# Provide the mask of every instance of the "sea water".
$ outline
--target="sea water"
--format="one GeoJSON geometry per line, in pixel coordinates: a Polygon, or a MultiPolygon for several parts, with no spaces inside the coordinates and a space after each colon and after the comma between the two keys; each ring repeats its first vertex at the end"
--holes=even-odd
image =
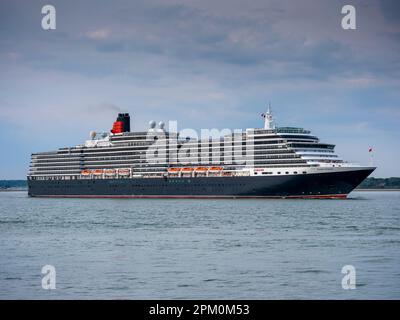
{"type": "Polygon", "coordinates": [[[400,299],[400,191],[380,192],[353,192],[348,200],[281,200],[245,199],[227,200],[153,199],[51,199],[29,198],[25,192],[0,192],[0,299],[7,299],[281,299],[400,299]],[[343,266],[354,267],[355,290],[343,285],[343,266]],[[41,282],[47,275],[44,266],[54,266],[54,290],[48,289],[41,282]]]}

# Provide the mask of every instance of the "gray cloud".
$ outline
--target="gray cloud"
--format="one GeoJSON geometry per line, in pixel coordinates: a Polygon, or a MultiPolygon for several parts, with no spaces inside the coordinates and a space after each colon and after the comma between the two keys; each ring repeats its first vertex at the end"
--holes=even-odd
{"type": "MultiPolygon", "coordinates": [[[[386,141],[399,136],[396,126],[399,95],[400,55],[398,4],[394,1],[353,0],[357,10],[358,30],[345,32],[340,26],[342,1],[236,0],[197,0],[88,1],[52,1],[57,10],[57,31],[45,32],[40,27],[42,1],[17,1],[1,1],[0,8],[0,120],[1,126],[13,125],[23,132],[45,133],[55,129],[71,133],[63,142],[77,143],[86,136],[88,130],[108,129],[120,109],[134,114],[133,126],[144,129],[149,119],[161,120],[176,119],[186,127],[250,127],[259,125],[259,113],[270,99],[277,108],[278,123],[309,126],[326,135],[327,140],[348,144],[345,140],[336,141],[338,134],[329,124],[340,124],[340,135],[353,137],[352,126],[364,132],[353,138],[352,143],[361,147],[379,137],[377,143],[386,146],[386,141]],[[42,127],[43,118],[55,120],[42,127]]],[[[49,143],[42,147],[59,147],[59,137],[45,136],[49,143]]],[[[30,133],[20,138],[32,142],[30,133]]],[[[353,155],[351,147],[346,147],[343,151],[353,155]]],[[[399,170],[393,166],[389,171],[399,170]]]]}

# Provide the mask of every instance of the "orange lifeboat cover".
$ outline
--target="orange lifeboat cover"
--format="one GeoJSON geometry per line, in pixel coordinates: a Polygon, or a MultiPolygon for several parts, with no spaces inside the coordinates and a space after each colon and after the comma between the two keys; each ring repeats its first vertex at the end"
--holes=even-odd
{"type": "Polygon", "coordinates": [[[220,171],[224,169],[221,167],[211,167],[210,170],[215,171],[220,171]]]}
{"type": "Polygon", "coordinates": [[[209,169],[206,167],[198,167],[194,170],[199,171],[206,171],[209,169]]]}

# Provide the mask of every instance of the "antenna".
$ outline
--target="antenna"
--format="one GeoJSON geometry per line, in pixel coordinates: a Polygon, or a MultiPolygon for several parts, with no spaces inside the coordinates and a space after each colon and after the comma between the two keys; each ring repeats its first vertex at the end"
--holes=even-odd
{"type": "Polygon", "coordinates": [[[269,101],[268,106],[267,112],[264,116],[264,129],[274,129],[275,127],[273,119],[272,111],[271,107],[271,103],[269,101]]]}

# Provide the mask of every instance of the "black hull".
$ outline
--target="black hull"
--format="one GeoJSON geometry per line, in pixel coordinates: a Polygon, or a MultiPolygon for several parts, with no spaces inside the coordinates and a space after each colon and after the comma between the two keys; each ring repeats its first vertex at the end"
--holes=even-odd
{"type": "Polygon", "coordinates": [[[89,198],[93,197],[100,198],[242,198],[255,198],[259,197],[266,198],[344,198],[368,176],[373,172],[375,168],[366,168],[337,172],[304,174],[292,175],[270,176],[224,177],[171,178],[144,178],[122,179],[89,179],[67,180],[28,180],[29,195],[33,197],[76,197],[89,198]]]}

